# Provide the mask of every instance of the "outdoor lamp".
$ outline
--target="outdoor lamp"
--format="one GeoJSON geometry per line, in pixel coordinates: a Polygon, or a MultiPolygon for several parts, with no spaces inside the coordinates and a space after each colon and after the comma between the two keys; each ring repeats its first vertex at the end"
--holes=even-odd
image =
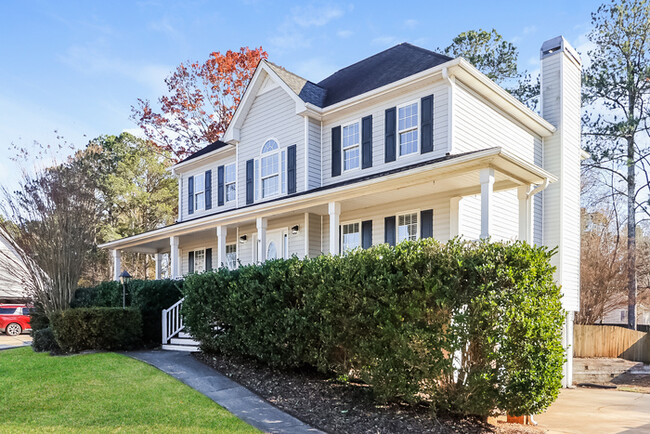
{"type": "Polygon", "coordinates": [[[241,235],[239,239],[240,243],[245,243],[247,239],[247,235],[241,235]]]}
{"type": "Polygon", "coordinates": [[[292,232],[292,234],[298,234],[299,230],[299,225],[296,225],[291,228],[292,232]]]}
{"type": "Polygon", "coordinates": [[[125,309],[125,303],[126,285],[130,280],[132,277],[128,272],[127,270],[123,270],[123,271],[119,276],[121,283],[122,281],[123,291],[123,309],[125,309]]]}

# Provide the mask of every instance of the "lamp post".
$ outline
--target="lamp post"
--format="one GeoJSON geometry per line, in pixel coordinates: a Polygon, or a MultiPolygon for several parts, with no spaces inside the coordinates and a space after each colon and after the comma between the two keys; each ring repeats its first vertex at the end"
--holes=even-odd
{"type": "Polygon", "coordinates": [[[123,287],[123,309],[125,309],[125,302],[126,288],[126,284],[128,283],[132,276],[129,274],[127,270],[123,270],[119,277],[123,287]]]}

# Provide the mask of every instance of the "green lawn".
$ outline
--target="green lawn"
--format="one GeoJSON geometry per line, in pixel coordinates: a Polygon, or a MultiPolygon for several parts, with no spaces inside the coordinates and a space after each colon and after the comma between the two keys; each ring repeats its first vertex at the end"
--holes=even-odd
{"type": "Polygon", "coordinates": [[[0,432],[214,432],[243,433],[258,432],[204,396],[175,379],[148,365],[118,354],[108,353],[54,357],[41,353],[34,353],[30,347],[0,351],[0,406],[2,417],[0,432]]]}

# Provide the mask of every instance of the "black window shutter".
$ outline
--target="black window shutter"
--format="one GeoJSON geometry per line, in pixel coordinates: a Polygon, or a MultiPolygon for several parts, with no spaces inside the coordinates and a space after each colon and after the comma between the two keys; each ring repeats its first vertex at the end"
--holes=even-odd
{"type": "Polygon", "coordinates": [[[332,128],[332,157],[331,161],[332,167],[331,166],[332,177],[341,175],[341,126],[336,127],[332,128]]]}
{"type": "Polygon", "coordinates": [[[425,238],[433,238],[433,209],[428,210],[422,210],[420,214],[420,221],[421,219],[420,225],[421,231],[420,238],[424,239],[425,238]]]}
{"type": "Polygon", "coordinates": [[[193,214],[194,210],[194,177],[192,176],[188,178],[188,214],[193,214]]]}
{"type": "Polygon", "coordinates": [[[287,190],[288,194],[296,193],[297,173],[296,165],[297,155],[297,145],[294,144],[288,147],[287,160],[287,190]]]}
{"type": "Polygon", "coordinates": [[[211,170],[207,170],[205,173],[205,209],[207,210],[211,209],[212,205],[212,197],[211,193],[212,189],[212,183],[211,170]]]}
{"type": "Polygon", "coordinates": [[[429,95],[421,99],[421,153],[433,152],[433,95],[429,95]]]}
{"type": "Polygon", "coordinates": [[[385,242],[391,246],[396,246],[396,216],[391,216],[389,217],[385,217],[385,242]]]}
{"type": "Polygon", "coordinates": [[[385,162],[391,162],[396,160],[396,108],[392,107],[385,111],[385,162]]]}
{"type": "Polygon", "coordinates": [[[209,248],[205,250],[205,258],[206,264],[205,266],[206,270],[212,270],[212,248],[209,248]]]}
{"type": "Polygon", "coordinates": [[[368,220],[361,223],[361,247],[364,249],[370,248],[372,245],[372,220],[368,220]]]}
{"type": "Polygon", "coordinates": [[[361,122],[362,135],[362,145],[361,149],[362,159],[362,169],[372,167],[372,115],[363,118],[361,122]]]}
{"type": "Polygon", "coordinates": [[[193,273],[194,271],[194,251],[190,251],[188,254],[188,271],[189,273],[193,273]]]}
{"type": "Polygon", "coordinates": [[[254,200],[254,161],[255,160],[251,159],[246,162],[246,204],[252,204],[254,200]]]}
{"type": "Polygon", "coordinates": [[[218,206],[223,206],[224,204],[224,166],[222,165],[217,168],[218,174],[218,193],[217,191],[218,206]]]}

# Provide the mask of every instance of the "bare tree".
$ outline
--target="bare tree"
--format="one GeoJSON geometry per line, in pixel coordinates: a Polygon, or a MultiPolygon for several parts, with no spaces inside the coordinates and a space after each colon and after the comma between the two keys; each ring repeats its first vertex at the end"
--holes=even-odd
{"type": "Polygon", "coordinates": [[[71,159],[66,163],[38,171],[33,176],[24,171],[17,191],[10,192],[3,188],[4,198],[2,209],[5,218],[0,219],[0,228],[9,242],[12,252],[0,254],[0,263],[13,277],[21,282],[28,296],[48,313],[67,308],[74,295],[86,259],[94,247],[97,213],[97,202],[93,178],[80,161],[71,159]]]}

